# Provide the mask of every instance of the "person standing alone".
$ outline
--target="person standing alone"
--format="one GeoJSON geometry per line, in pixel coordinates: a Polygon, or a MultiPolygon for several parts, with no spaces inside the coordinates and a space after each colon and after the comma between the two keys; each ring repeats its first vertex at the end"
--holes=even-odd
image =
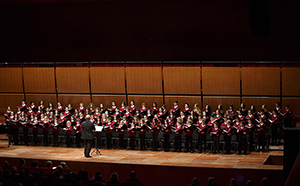
{"type": "Polygon", "coordinates": [[[90,152],[92,147],[95,128],[94,124],[90,121],[90,117],[88,114],[86,117],[86,122],[85,120],[82,124],[82,131],[81,136],[82,134],[82,138],[84,141],[84,154],[86,158],[89,158],[93,156],[90,156],[90,152]]]}

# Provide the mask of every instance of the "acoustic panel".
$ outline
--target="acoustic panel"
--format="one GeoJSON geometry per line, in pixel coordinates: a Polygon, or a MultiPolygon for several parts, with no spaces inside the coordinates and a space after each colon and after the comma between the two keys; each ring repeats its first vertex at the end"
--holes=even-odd
{"type": "MultiPolygon", "coordinates": [[[[90,95],[74,94],[58,94],[58,101],[61,102],[62,106],[65,107],[70,103],[71,103],[73,108],[78,108],[80,103],[83,103],[86,108],[89,104],[91,100],[90,99],[90,95]]],[[[55,102],[54,106],[56,107],[57,105],[55,102]]]]}
{"type": "Polygon", "coordinates": [[[198,103],[199,107],[201,107],[201,96],[165,96],[165,103],[168,110],[170,110],[171,109],[173,105],[175,100],[178,101],[178,105],[180,106],[180,109],[182,109],[184,108],[184,104],[187,103],[189,104],[190,109],[193,109],[195,103],[198,103]]]}
{"type": "MultiPolygon", "coordinates": [[[[7,106],[9,106],[15,111],[17,110],[17,106],[20,106],[21,105],[21,101],[24,99],[24,95],[22,94],[0,94],[0,110],[4,112],[6,110],[7,106]]],[[[27,104],[29,104],[28,102],[27,100],[27,104]]]]}
{"type": "Polygon", "coordinates": [[[282,95],[285,96],[300,96],[300,80],[299,82],[300,76],[300,68],[282,68],[282,95]]]}
{"type": "Polygon", "coordinates": [[[275,104],[276,102],[280,102],[280,97],[242,97],[242,100],[245,105],[247,109],[250,109],[251,105],[254,105],[257,111],[261,110],[262,105],[265,104],[267,108],[267,110],[271,111],[275,108],[275,104]]]}
{"type": "Polygon", "coordinates": [[[44,102],[44,106],[47,106],[48,108],[48,105],[51,101],[56,107],[57,101],[56,94],[26,94],[26,99],[28,104],[30,104],[31,101],[34,101],[36,106],[38,106],[41,100],[44,102]]]}
{"type": "Polygon", "coordinates": [[[240,103],[240,98],[238,97],[220,97],[208,96],[204,96],[203,99],[203,107],[208,104],[211,108],[214,112],[216,110],[218,105],[221,103],[224,111],[228,109],[229,108],[229,104],[233,104],[233,106],[234,110],[238,110],[240,103]]]}
{"type": "Polygon", "coordinates": [[[279,96],[280,94],[280,68],[278,67],[243,67],[242,69],[241,67],[242,87],[242,94],[245,95],[266,95],[279,96]]]}
{"type": "Polygon", "coordinates": [[[290,109],[293,110],[295,116],[296,115],[300,115],[300,98],[296,98],[286,97],[284,98],[282,98],[282,109],[284,109],[284,107],[287,103],[288,104],[290,105],[290,109]]]}
{"type": "Polygon", "coordinates": [[[88,67],[57,67],[56,70],[57,91],[59,93],[88,93],[90,92],[89,85],[89,71],[88,67]]]}
{"type": "Polygon", "coordinates": [[[238,67],[203,67],[202,70],[202,84],[203,94],[210,95],[239,95],[240,93],[240,68],[238,67]]]}
{"type": "Polygon", "coordinates": [[[40,93],[55,93],[55,77],[54,68],[23,68],[24,82],[24,86],[25,92],[40,93]]]}
{"type": "Polygon", "coordinates": [[[105,109],[106,108],[110,108],[112,104],[112,101],[115,101],[118,108],[119,106],[120,108],[121,102],[125,101],[126,103],[126,96],[124,95],[92,95],[92,100],[95,106],[95,107],[99,107],[101,103],[104,104],[105,109]]]}
{"type": "Polygon", "coordinates": [[[164,85],[164,93],[167,94],[201,94],[200,85],[200,67],[164,67],[163,69],[164,85]]]}
{"type": "Polygon", "coordinates": [[[0,68],[0,92],[23,92],[22,73],[22,68],[0,68]]]}
{"type": "Polygon", "coordinates": [[[90,69],[91,83],[91,89],[92,93],[125,93],[125,78],[124,67],[91,67],[90,69]]]}
{"type": "Polygon", "coordinates": [[[139,94],[137,93],[146,94],[162,94],[162,80],[161,67],[127,67],[126,70],[127,87],[127,91],[130,95],[130,93],[139,94]]]}
{"type": "Polygon", "coordinates": [[[141,108],[142,103],[145,103],[147,108],[150,109],[152,107],[152,103],[155,102],[156,102],[158,107],[161,107],[163,104],[163,97],[162,95],[158,96],[146,96],[132,95],[128,95],[128,102],[129,104],[131,100],[134,100],[137,107],[140,108],[141,108]]]}

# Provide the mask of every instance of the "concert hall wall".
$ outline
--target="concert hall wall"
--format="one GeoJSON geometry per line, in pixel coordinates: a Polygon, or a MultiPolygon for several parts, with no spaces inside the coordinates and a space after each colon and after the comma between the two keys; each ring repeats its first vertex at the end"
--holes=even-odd
{"type": "Polygon", "coordinates": [[[54,63],[50,65],[31,65],[23,63],[19,65],[2,65],[0,68],[0,109],[2,114],[9,104],[14,110],[20,103],[22,99],[26,99],[28,105],[33,100],[37,105],[40,100],[44,101],[46,105],[50,102],[56,103],[59,101],[65,106],[71,102],[76,109],[82,101],[86,107],[91,101],[98,107],[101,102],[108,108],[112,101],[116,101],[118,107],[123,100],[128,104],[133,99],[138,107],[145,102],[148,108],[152,106],[152,102],[156,101],[158,105],[166,104],[168,110],[173,104],[174,100],[178,101],[181,108],[183,108],[185,103],[189,103],[191,108],[197,102],[202,109],[207,104],[211,105],[214,111],[218,104],[224,104],[225,110],[231,102],[236,110],[239,108],[241,101],[245,103],[247,108],[254,104],[258,110],[262,104],[266,104],[269,110],[273,109],[275,102],[281,102],[283,105],[289,103],[296,116],[300,115],[300,85],[298,80],[300,75],[300,68],[296,65],[285,65],[282,63],[267,65],[237,63],[228,67],[221,67],[211,64],[201,62],[188,64],[168,63],[164,62],[146,63],[139,62],[132,64],[124,62],[115,64],[86,62],[79,65],[66,63],[62,65],[54,63]]]}

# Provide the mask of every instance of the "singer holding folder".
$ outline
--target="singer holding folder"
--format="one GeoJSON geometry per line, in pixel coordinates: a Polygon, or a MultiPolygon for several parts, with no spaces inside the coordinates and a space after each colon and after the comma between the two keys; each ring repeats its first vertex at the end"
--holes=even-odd
{"type": "Polygon", "coordinates": [[[95,126],[94,125],[90,120],[90,116],[88,114],[86,117],[86,122],[85,120],[82,124],[82,138],[84,141],[84,154],[86,158],[89,158],[93,156],[90,156],[90,152],[92,147],[93,141],[93,134],[95,130],[95,126]]]}

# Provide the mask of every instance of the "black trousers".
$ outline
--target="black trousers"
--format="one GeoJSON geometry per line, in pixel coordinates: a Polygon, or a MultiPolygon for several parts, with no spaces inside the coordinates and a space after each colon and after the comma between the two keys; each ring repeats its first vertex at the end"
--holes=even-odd
{"type": "Polygon", "coordinates": [[[43,131],[43,143],[44,145],[48,145],[48,131],[43,131]]]}
{"type": "Polygon", "coordinates": [[[219,137],[213,137],[213,153],[219,152],[219,137]]]}
{"type": "Polygon", "coordinates": [[[81,147],[81,133],[80,132],[75,134],[76,136],[76,147],[79,148],[81,147]]]}
{"type": "Polygon", "coordinates": [[[225,144],[225,148],[226,154],[229,154],[231,149],[231,136],[224,136],[225,144]]]}
{"type": "Polygon", "coordinates": [[[53,146],[58,146],[58,132],[53,132],[53,146]]]}
{"type": "Polygon", "coordinates": [[[130,148],[131,150],[135,150],[135,136],[130,136],[130,148]]]}
{"type": "Polygon", "coordinates": [[[200,152],[202,152],[202,143],[204,146],[204,151],[206,151],[206,135],[203,135],[199,134],[198,137],[199,151],[200,152]]]}
{"type": "Polygon", "coordinates": [[[265,150],[265,144],[266,146],[265,141],[265,134],[258,134],[258,144],[257,148],[259,151],[261,146],[262,146],[262,150],[265,150]]]}
{"type": "Polygon", "coordinates": [[[240,155],[241,154],[243,149],[245,155],[246,153],[247,146],[246,142],[246,138],[239,138],[239,145],[238,143],[239,146],[238,147],[240,155]]]}
{"type": "Polygon", "coordinates": [[[192,143],[192,136],[190,136],[186,135],[185,138],[185,149],[187,152],[191,150],[189,149],[193,150],[192,143]]]}
{"type": "Polygon", "coordinates": [[[140,142],[140,150],[145,150],[145,134],[139,134],[140,142]]]}
{"type": "Polygon", "coordinates": [[[170,147],[170,142],[169,141],[170,135],[164,135],[164,149],[165,151],[169,151],[170,147]]]}
{"type": "Polygon", "coordinates": [[[179,150],[180,153],[181,151],[181,135],[179,136],[175,136],[175,151],[179,150]]]}
{"type": "Polygon", "coordinates": [[[93,142],[92,138],[91,140],[84,140],[84,153],[85,157],[90,156],[90,152],[92,147],[93,142]]]}
{"type": "Polygon", "coordinates": [[[71,134],[66,134],[66,143],[67,147],[70,147],[71,145],[71,134]]]}
{"type": "Polygon", "coordinates": [[[120,135],[119,133],[119,147],[124,149],[125,148],[124,145],[124,135],[120,135]]]}
{"type": "Polygon", "coordinates": [[[152,134],[153,150],[156,151],[158,147],[158,134],[152,134]]]}
{"type": "Polygon", "coordinates": [[[38,137],[37,138],[38,134],[38,131],[33,131],[33,145],[37,145],[38,137]]]}
{"type": "Polygon", "coordinates": [[[106,143],[107,147],[105,148],[111,149],[112,133],[106,133],[106,143]]]}
{"type": "Polygon", "coordinates": [[[272,139],[272,143],[274,144],[278,144],[278,126],[276,125],[277,126],[273,126],[275,125],[271,126],[272,139]]]}
{"type": "Polygon", "coordinates": [[[14,138],[13,136],[14,141],[14,145],[18,145],[19,139],[18,140],[19,134],[19,128],[13,128],[13,130],[14,138]]]}
{"type": "Polygon", "coordinates": [[[28,135],[28,129],[24,129],[23,127],[23,135],[24,145],[28,145],[28,140],[29,142],[28,135]]]}
{"type": "MultiPolygon", "coordinates": [[[[97,140],[97,144],[98,148],[101,148],[102,140],[102,133],[101,132],[97,132],[95,133],[97,140]]],[[[95,141],[95,145],[96,147],[96,143],[95,141]]]]}
{"type": "Polygon", "coordinates": [[[250,148],[249,147],[251,153],[252,150],[253,152],[253,134],[249,134],[249,138],[250,148]]]}

